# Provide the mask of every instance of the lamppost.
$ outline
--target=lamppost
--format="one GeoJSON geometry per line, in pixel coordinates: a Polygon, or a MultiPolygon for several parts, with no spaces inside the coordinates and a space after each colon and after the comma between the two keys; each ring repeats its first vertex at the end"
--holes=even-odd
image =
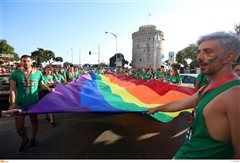
{"type": "Polygon", "coordinates": [[[108,34],[108,33],[112,34],[115,38],[116,42],[116,62],[115,63],[117,68],[117,35],[111,32],[106,31],[105,33],[108,34]]]}
{"type": "Polygon", "coordinates": [[[71,48],[72,61],[72,65],[73,63],[73,49],[71,48]]]}
{"type": "Polygon", "coordinates": [[[81,66],[81,49],[79,47],[79,66],[81,66]]]}

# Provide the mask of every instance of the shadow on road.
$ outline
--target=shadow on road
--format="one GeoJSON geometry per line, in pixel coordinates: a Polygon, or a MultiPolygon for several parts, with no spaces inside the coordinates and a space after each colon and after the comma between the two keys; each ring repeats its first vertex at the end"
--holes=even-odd
{"type": "MultiPolygon", "coordinates": [[[[39,115],[39,119],[40,125],[37,140],[38,146],[32,151],[28,150],[23,153],[19,154],[18,149],[21,141],[16,133],[14,125],[14,119],[4,118],[0,119],[0,159],[171,159],[182,144],[184,139],[184,132],[187,126],[189,114],[183,113],[172,121],[168,123],[162,123],[155,120],[148,116],[135,113],[112,114],[108,113],[57,113],[56,118],[57,126],[53,128],[48,123],[44,121],[44,115],[39,115]]],[[[27,123],[28,136],[30,133],[30,125],[27,123]]]]}

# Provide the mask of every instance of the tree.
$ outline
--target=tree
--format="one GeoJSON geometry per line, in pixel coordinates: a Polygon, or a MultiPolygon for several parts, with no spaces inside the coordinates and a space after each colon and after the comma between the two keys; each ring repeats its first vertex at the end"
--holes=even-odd
{"type": "Polygon", "coordinates": [[[12,54],[14,56],[14,60],[17,60],[18,62],[19,58],[18,54],[14,52],[14,48],[10,45],[8,44],[6,40],[0,40],[0,54],[12,54]]]}
{"type": "Polygon", "coordinates": [[[116,67],[116,56],[117,54],[117,58],[121,58],[122,67],[126,66],[124,65],[130,63],[128,61],[124,59],[124,55],[121,53],[117,53],[109,59],[110,63],[109,67],[110,66],[111,67],[116,67]]]}
{"type": "Polygon", "coordinates": [[[63,62],[63,58],[61,57],[57,57],[53,59],[55,62],[63,62]]]}
{"type": "Polygon", "coordinates": [[[41,48],[37,48],[39,49],[31,53],[32,58],[36,61],[39,66],[40,64],[47,61],[45,57],[45,50],[41,48]]]}
{"type": "Polygon", "coordinates": [[[189,46],[180,51],[176,54],[176,61],[179,63],[183,64],[184,66],[188,66],[186,59],[187,61],[187,59],[191,59],[193,61],[190,64],[190,66],[193,66],[190,68],[194,68],[198,66],[197,61],[197,48],[196,44],[190,44],[189,46]]]}
{"type": "Polygon", "coordinates": [[[64,67],[68,67],[73,64],[69,62],[64,62],[63,65],[64,67]]]}
{"type": "Polygon", "coordinates": [[[6,40],[0,40],[0,53],[3,54],[12,54],[16,53],[14,52],[14,48],[10,45],[8,44],[6,40]]]}
{"type": "Polygon", "coordinates": [[[62,57],[55,57],[54,51],[53,53],[51,50],[45,50],[42,48],[37,48],[39,49],[31,53],[33,55],[31,55],[32,57],[37,63],[39,65],[44,62],[49,62],[47,63],[51,64],[55,62],[63,62],[63,61],[62,57]]]}
{"type": "Polygon", "coordinates": [[[14,56],[15,61],[19,61],[20,59],[18,54],[16,53],[13,54],[14,56]]]}
{"type": "Polygon", "coordinates": [[[87,63],[82,66],[84,67],[91,67],[91,64],[87,63]]]}
{"type": "Polygon", "coordinates": [[[238,24],[236,24],[234,28],[236,34],[239,35],[240,35],[240,23],[238,24]]]}
{"type": "Polygon", "coordinates": [[[180,70],[181,66],[179,63],[174,63],[170,66],[173,68],[180,70]]]}

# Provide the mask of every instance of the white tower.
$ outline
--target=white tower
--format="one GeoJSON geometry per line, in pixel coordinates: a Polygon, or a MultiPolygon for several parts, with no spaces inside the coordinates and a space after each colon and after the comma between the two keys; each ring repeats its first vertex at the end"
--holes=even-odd
{"type": "Polygon", "coordinates": [[[135,68],[143,68],[151,66],[154,70],[161,66],[161,63],[160,54],[163,54],[162,47],[163,36],[163,32],[159,30],[156,30],[156,26],[152,25],[146,25],[139,27],[139,31],[132,34],[133,43],[132,44],[132,67],[135,68]]]}

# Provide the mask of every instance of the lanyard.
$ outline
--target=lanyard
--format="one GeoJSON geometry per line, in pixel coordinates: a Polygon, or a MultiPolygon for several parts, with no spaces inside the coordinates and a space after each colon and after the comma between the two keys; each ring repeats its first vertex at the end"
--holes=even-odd
{"type": "Polygon", "coordinates": [[[31,85],[30,82],[30,78],[32,74],[32,68],[28,77],[26,77],[27,72],[24,72],[22,68],[22,72],[23,74],[25,79],[26,79],[28,89],[31,85]]]}
{"type": "Polygon", "coordinates": [[[197,98],[195,102],[194,107],[192,111],[192,116],[191,114],[189,123],[190,127],[191,127],[195,118],[195,112],[196,112],[195,110],[197,105],[203,97],[205,94],[218,87],[232,80],[236,77],[236,76],[232,74],[230,75],[229,75],[225,78],[213,84],[210,88],[206,90],[207,86],[208,88],[209,83],[202,88],[199,92],[197,96],[197,98]]]}
{"type": "Polygon", "coordinates": [[[197,99],[194,105],[194,108],[196,108],[197,104],[198,104],[205,94],[218,87],[232,80],[236,77],[236,76],[232,74],[230,75],[229,75],[225,78],[213,84],[210,88],[206,90],[207,86],[208,88],[209,83],[202,88],[203,89],[199,91],[197,99]]]}

